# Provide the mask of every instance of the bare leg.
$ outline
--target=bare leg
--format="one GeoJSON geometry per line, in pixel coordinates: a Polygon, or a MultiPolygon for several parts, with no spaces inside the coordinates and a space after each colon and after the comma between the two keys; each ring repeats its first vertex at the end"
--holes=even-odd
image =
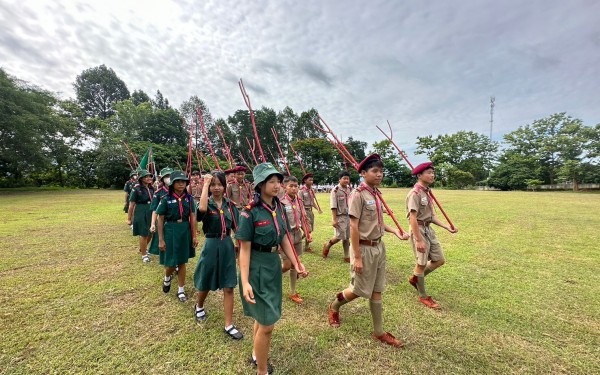
{"type": "Polygon", "coordinates": [[[177,275],[178,277],[178,285],[179,287],[183,287],[185,284],[186,268],[186,264],[181,264],[177,267],[179,267],[179,270],[177,275]]]}
{"type": "Polygon", "coordinates": [[[267,374],[267,365],[268,357],[272,335],[274,325],[264,326],[259,324],[258,329],[255,335],[254,344],[254,350],[256,355],[257,363],[257,374],[267,374]]]}
{"type": "Polygon", "coordinates": [[[234,303],[234,299],[233,288],[225,288],[223,289],[224,297],[224,307],[225,323],[225,327],[229,327],[232,323],[232,319],[234,303]]]}

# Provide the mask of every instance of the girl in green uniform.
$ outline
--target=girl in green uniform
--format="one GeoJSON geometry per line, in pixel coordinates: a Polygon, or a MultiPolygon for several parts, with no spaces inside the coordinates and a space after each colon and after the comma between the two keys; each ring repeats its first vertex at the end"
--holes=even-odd
{"type": "Polygon", "coordinates": [[[150,260],[147,251],[148,242],[150,239],[151,214],[150,205],[154,191],[152,184],[152,174],[146,170],[140,170],[138,176],[138,184],[134,186],[130,194],[127,225],[133,225],[133,236],[139,236],[139,250],[142,255],[142,261],[147,264],[150,260]]]}
{"type": "Polygon", "coordinates": [[[182,171],[176,171],[171,174],[171,184],[169,188],[169,193],[162,198],[156,211],[158,215],[158,226],[160,257],[160,264],[166,267],[163,285],[163,292],[168,293],[176,267],[178,267],[178,290],[177,297],[182,302],[188,301],[184,290],[186,271],[186,264],[189,258],[195,255],[195,248],[198,243],[196,232],[196,218],[194,214],[196,210],[192,195],[186,193],[186,187],[189,180],[182,171]]]}
{"type": "Polygon", "coordinates": [[[281,262],[278,251],[279,245],[299,274],[303,277],[307,276],[305,269],[298,261],[288,236],[289,228],[283,208],[277,197],[283,176],[275,169],[271,163],[262,163],[254,168],[253,173],[256,194],[253,201],[240,213],[239,227],[235,237],[241,241],[239,261],[240,271],[239,282],[241,286],[240,292],[245,315],[254,317],[254,348],[251,360],[252,364],[257,365],[258,374],[272,374],[272,367],[267,362],[271,338],[274,325],[281,317],[282,298],[282,277],[281,262]]]}
{"type": "Polygon", "coordinates": [[[231,201],[223,196],[226,188],[226,178],[222,172],[214,172],[203,177],[204,183],[197,215],[197,221],[202,221],[203,228],[206,238],[194,274],[195,287],[198,291],[197,296],[197,303],[195,307],[195,315],[197,322],[203,322],[208,318],[204,308],[204,302],[209,292],[219,289],[223,289],[223,298],[225,321],[225,331],[232,339],[239,340],[243,338],[242,334],[232,323],[233,307],[234,303],[233,290],[237,284],[236,275],[236,257],[233,243],[230,237],[231,230],[235,229],[235,225],[239,220],[238,209],[231,201]]]}
{"type": "Polygon", "coordinates": [[[170,174],[174,171],[169,167],[161,169],[159,176],[159,186],[158,190],[154,193],[150,208],[152,211],[152,215],[150,231],[153,234],[148,251],[149,254],[154,255],[159,255],[160,252],[158,246],[158,236],[154,235],[156,230],[156,224],[158,216],[156,210],[160,201],[165,195],[170,194],[168,189],[170,182],[170,174]]]}

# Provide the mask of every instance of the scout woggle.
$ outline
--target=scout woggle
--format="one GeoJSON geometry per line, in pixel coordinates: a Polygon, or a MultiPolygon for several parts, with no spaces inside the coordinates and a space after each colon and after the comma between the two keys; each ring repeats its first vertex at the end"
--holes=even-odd
{"type": "MultiPolygon", "coordinates": [[[[405,161],[412,170],[415,167],[410,162],[403,151],[399,148],[393,140],[393,131],[389,122],[387,121],[390,132],[389,136],[378,126],[376,126],[379,131],[388,139],[405,161]]],[[[440,210],[450,226],[453,231],[455,229],[454,225],[431,190],[429,188],[428,194],[436,204],[440,210]]]]}
{"type": "MultiPolygon", "coordinates": [[[[346,160],[358,171],[358,164],[354,158],[349,152],[342,142],[338,139],[336,135],[322,118],[319,114],[318,117],[319,124],[323,124],[320,126],[313,122],[313,124],[317,129],[321,131],[326,135],[330,134],[334,140],[330,141],[336,148],[340,153],[345,160],[346,160]]],[[[380,200],[386,210],[388,215],[390,216],[403,237],[406,233],[401,226],[395,217],[392,211],[386,203],[381,194],[377,189],[374,196],[380,200]]]]}

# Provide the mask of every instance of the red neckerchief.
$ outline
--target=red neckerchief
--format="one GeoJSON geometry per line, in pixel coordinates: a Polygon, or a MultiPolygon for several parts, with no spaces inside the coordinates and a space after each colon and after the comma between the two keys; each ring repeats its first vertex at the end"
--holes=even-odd
{"type": "Polygon", "coordinates": [[[299,229],[300,227],[300,223],[297,214],[296,206],[298,197],[296,196],[294,200],[291,199],[287,193],[285,193],[284,198],[286,198],[292,203],[292,207],[294,215],[295,222],[296,224],[296,228],[299,229]]]}
{"type": "MultiPolygon", "coordinates": [[[[182,195],[183,196],[179,196],[174,192],[173,191],[173,196],[178,200],[180,216],[180,219],[183,220],[183,206],[181,202],[182,200],[182,198],[186,197],[186,195],[185,190],[182,195]]],[[[190,216],[191,214],[191,208],[190,210],[190,216]]],[[[187,202],[187,199],[186,200],[187,202]]]]}
{"type": "Polygon", "coordinates": [[[148,185],[144,186],[145,185],[143,184],[140,185],[145,187],[146,188],[149,200],[151,200],[151,197],[154,196],[150,194],[150,190],[148,186],[150,185],[148,185]]]}
{"type": "Polygon", "coordinates": [[[277,219],[277,204],[275,201],[275,208],[273,211],[261,198],[261,201],[260,201],[263,207],[272,214],[275,225],[277,232],[277,237],[281,236],[280,235],[280,230],[277,219]]]}
{"type": "Polygon", "coordinates": [[[225,197],[222,197],[221,206],[220,208],[218,207],[216,202],[213,197],[210,198],[214,201],[213,202],[219,211],[221,224],[221,240],[225,239],[226,233],[226,229],[227,231],[226,224],[224,214],[224,212],[222,208],[225,203],[224,198],[225,197]]]}
{"type": "Polygon", "coordinates": [[[434,209],[432,200],[430,196],[430,191],[432,190],[428,187],[424,187],[418,183],[417,183],[412,187],[418,191],[423,191],[429,197],[428,202],[432,210],[434,209]]]}
{"type": "Polygon", "coordinates": [[[380,226],[380,228],[383,224],[381,209],[381,203],[379,199],[378,198],[378,190],[370,187],[365,183],[364,182],[360,185],[366,190],[375,198],[377,213],[378,218],[378,222],[380,226]]]}

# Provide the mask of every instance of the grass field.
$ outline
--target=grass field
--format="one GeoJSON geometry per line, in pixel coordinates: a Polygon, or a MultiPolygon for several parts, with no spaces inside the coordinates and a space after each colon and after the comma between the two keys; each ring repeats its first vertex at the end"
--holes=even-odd
{"type": "MultiPolygon", "coordinates": [[[[404,351],[384,346],[370,339],[371,325],[368,303],[360,299],[341,309],[342,327],[334,330],[327,325],[327,306],[337,292],[349,283],[348,265],[342,262],[342,248],[336,244],[326,262],[317,254],[305,254],[302,259],[312,275],[297,284],[306,304],[298,307],[285,298],[282,319],[276,326],[270,357],[278,374],[351,374],[464,373],[475,374],[500,373],[600,373],[600,276],[596,268],[600,260],[600,194],[446,191],[437,194],[461,232],[455,235],[438,230],[448,264],[428,277],[428,290],[442,305],[441,311],[431,311],[418,303],[414,289],[405,281],[415,265],[409,244],[387,235],[388,263],[388,287],[384,296],[384,328],[408,343],[404,351]]],[[[237,290],[233,320],[247,337],[235,343],[223,334],[222,293],[210,293],[206,305],[210,318],[202,327],[193,318],[193,299],[184,304],[177,302],[174,291],[165,296],[161,290],[162,269],[155,257],[150,265],[142,263],[122,209],[123,192],[91,190],[84,191],[0,192],[0,336],[0,374],[68,374],[72,373],[137,374],[253,374],[246,361],[251,351],[251,320],[243,316],[237,290]]],[[[331,234],[330,214],[316,215],[315,248],[319,249],[331,234]]],[[[402,218],[406,190],[384,190],[388,202],[402,218]]],[[[197,258],[190,261],[186,290],[189,296],[193,290],[191,278],[197,258]]],[[[327,195],[318,195],[322,207],[327,208],[327,195]]],[[[284,297],[290,282],[284,275],[284,297]]]]}

